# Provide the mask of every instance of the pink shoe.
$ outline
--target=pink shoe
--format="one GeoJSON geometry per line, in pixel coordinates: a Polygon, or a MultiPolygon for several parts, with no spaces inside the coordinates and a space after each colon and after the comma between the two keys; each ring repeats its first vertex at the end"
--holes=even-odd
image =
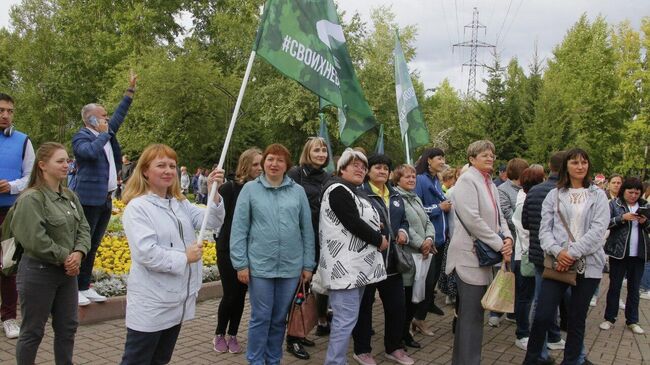
{"type": "Polygon", "coordinates": [[[402,349],[398,349],[394,351],[395,352],[385,354],[385,357],[398,363],[404,365],[412,365],[414,364],[414,360],[407,355],[402,349]]]}
{"type": "Polygon", "coordinates": [[[236,336],[229,336],[229,338],[227,342],[228,351],[231,353],[236,354],[241,352],[241,347],[238,342],[236,336]]]}
{"type": "Polygon", "coordinates": [[[358,354],[353,354],[353,359],[357,361],[358,364],[363,365],[375,365],[377,364],[372,355],[372,354],[368,353],[358,354]]]}
{"type": "Polygon", "coordinates": [[[228,345],[224,336],[222,335],[217,335],[213,340],[214,350],[218,353],[223,353],[228,352],[228,345]]]}

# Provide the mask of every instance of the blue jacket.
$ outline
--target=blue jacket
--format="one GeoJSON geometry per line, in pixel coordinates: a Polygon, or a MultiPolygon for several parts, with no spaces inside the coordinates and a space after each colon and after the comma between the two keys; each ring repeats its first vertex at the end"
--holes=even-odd
{"type": "Polygon", "coordinates": [[[439,206],[439,204],[447,199],[442,190],[442,186],[437,176],[433,177],[428,173],[416,175],[416,193],[420,198],[430,220],[433,224],[435,229],[435,242],[437,247],[443,247],[446,241],[448,234],[448,219],[447,215],[439,206]]]}
{"type": "Polygon", "coordinates": [[[93,206],[99,206],[106,202],[108,193],[109,163],[104,150],[104,145],[110,141],[116,168],[116,173],[121,170],[121,150],[116,135],[125,118],[133,99],[125,95],[109,121],[109,133],[100,133],[97,137],[86,127],[81,128],[72,138],[72,145],[77,165],[76,182],[74,189],[78,196],[82,205],[93,206]]]}
{"type": "Polygon", "coordinates": [[[303,188],[286,175],[280,187],[272,187],[263,174],[256,179],[245,184],[240,193],[236,204],[230,236],[230,255],[234,269],[238,271],[248,268],[251,276],[263,278],[295,278],[300,276],[303,270],[313,271],[316,266],[314,236],[309,203],[303,188]]]}

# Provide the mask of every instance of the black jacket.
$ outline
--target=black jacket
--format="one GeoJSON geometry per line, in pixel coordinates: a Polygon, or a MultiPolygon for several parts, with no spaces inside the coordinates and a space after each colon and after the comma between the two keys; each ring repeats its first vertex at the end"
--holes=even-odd
{"type": "MultiPolygon", "coordinates": [[[[629,209],[626,203],[621,200],[621,198],[617,198],[610,201],[609,205],[611,217],[609,227],[610,233],[604,248],[606,254],[615,259],[622,259],[629,255],[629,245],[632,225],[631,222],[623,220],[623,214],[628,213],[629,209]]],[[[650,221],[646,220],[645,224],[639,226],[638,232],[639,236],[638,257],[642,259],[646,262],[648,261],[648,253],[650,241],[649,235],[650,231],[650,221]]],[[[643,199],[639,199],[639,206],[646,206],[647,202],[643,199]]]]}
{"type": "Polygon", "coordinates": [[[539,267],[543,267],[544,253],[540,244],[539,233],[541,221],[541,213],[544,200],[550,191],[556,187],[559,179],[557,174],[553,174],[549,176],[548,180],[531,188],[526,197],[522,211],[522,224],[523,228],[529,230],[529,260],[539,267]]]}
{"type": "MultiPolygon", "coordinates": [[[[404,230],[407,236],[409,227],[406,217],[405,205],[401,195],[388,184],[385,185],[389,190],[389,209],[386,208],[383,198],[373,192],[368,182],[365,182],[362,186],[362,191],[368,198],[377,211],[380,212],[380,217],[382,224],[382,235],[390,238],[390,252],[387,261],[387,274],[393,274],[398,273],[396,263],[396,258],[394,252],[394,248],[396,244],[397,235],[399,230],[404,230]],[[387,230],[390,224],[391,230],[387,230]]],[[[382,251],[382,256],[386,259],[387,250],[382,251]]]]}
{"type": "Polygon", "coordinates": [[[229,258],[230,242],[230,236],[234,213],[238,196],[243,187],[243,184],[239,184],[232,180],[230,180],[219,187],[219,193],[223,201],[225,212],[225,216],[224,221],[219,232],[219,236],[214,235],[218,255],[222,255],[225,253],[229,258]]]}

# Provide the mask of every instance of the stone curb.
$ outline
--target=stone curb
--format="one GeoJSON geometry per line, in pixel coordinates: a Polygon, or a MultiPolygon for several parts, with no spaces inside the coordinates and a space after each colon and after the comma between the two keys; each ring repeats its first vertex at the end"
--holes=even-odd
{"type": "MultiPolygon", "coordinates": [[[[83,307],[79,307],[78,315],[80,325],[91,324],[125,317],[126,305],[126,296],[110,297],[105,303],[92,303],[83,307]]],[[[201,301],[218,298],[223,295],[221,280],[213,282],[203,283],[199,292],[197,301],[201,301]]]]}

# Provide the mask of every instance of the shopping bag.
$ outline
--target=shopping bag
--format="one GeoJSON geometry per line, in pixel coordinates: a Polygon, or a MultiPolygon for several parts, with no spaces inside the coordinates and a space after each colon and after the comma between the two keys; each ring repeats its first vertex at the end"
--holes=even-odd
{"type": "Polygon", "coordinates": [[[424,300],[425,296],[426,284],[426,279],[427,275],[432,259],[432,255],[427,255],[427,258],[425,259],[422,254],[416,253],[412,253],[415,269],[415,275],[412,290],[412,297],[411,299],[413,303],[419,303],[424,300]]]}
{"type": "Polygon", "coordinates": [[[314,295],[306,289],[307,284],[301,279],[295,294],[293,302],[291,306],[287,327],[287,335],[300,338],[305,338],[313,329],[317,325],[318,321],[317,309],[314,295]]]}
{"type": "Polygon", "coordinates": [[[515,295],[515,276],[513,272],[505,269],[507,265],[504,262],[501,269],[497,273],[494,279],[487,290],[481,301],[483,308],[490,311],[504,313],[514,313],[515,295]]]}
{"type": "Polygon", "coordinates": [[[523,252],[521,256],[520,267],[520,272],[523,277],[535,277],[535,265],[530,261],[529,256],[529,252],[528,250],[524,252],[523,252]]]}

